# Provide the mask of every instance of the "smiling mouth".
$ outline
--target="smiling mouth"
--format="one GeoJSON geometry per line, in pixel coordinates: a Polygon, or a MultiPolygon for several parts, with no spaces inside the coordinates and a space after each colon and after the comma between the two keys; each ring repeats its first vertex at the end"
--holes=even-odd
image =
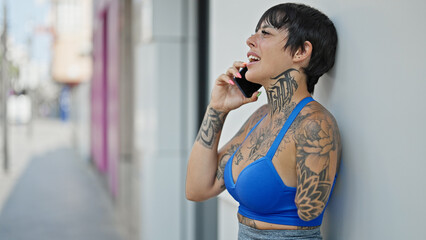
{"type": "Polygon", "coordinates": [[[251,54],[248,58],[249,62],[255,62],[260,61],[260,58],[252,55],[251,54]]]}

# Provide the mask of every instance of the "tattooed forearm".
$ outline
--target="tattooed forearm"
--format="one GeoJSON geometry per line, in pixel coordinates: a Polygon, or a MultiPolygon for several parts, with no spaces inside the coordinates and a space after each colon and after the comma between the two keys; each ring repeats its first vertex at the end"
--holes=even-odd
{"type": "Polygon", "coordinates": [[[209,107],[206,113],[199,131],[196,140],[201,143],[201,144],[207,148],[212,149],[219,132],[220,132],[223,126],[224,120],[226,116],[226,114],[209,107]]]}
{"type": "Polygon", "coordinates": [[[297,147],[297,156],[296,154],[298,183],[295,202],[299,210],[299,216],[304,220],[311,220],[320,215],[324,208],[330,193],[333,179],[329,176],[331,152],[336,150],[335,134],[330,119],[322,118],[310,118],[302,122],[295,134],[295,140],[297,147]]]}
{"type": "Polygon", "coordinates": [[[280,112],[286,109],[282,108],[289,105],[294,94],[298,87],[296,80],[289,74],[293,71],[299,71],[295,69],[290,69],[271,79],[276,81],[272,87],[267,91],[268,102],[272,107],[271,111],[274,113],[280,112]]]}

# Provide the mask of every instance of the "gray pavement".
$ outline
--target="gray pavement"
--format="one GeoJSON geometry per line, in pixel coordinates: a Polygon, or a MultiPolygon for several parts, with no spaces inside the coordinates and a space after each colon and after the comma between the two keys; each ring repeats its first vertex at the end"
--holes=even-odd
{"type": "MultiPolygon", "coordinates": [[[[77,157],[68,140],[63,141],[72,135],[70,126],[55,122],[44,122],[34,126],[35,134],[32,139],[34,148],[29,155],[28,163],[20,176],[14,184],[4,203],[0,216],[0,240],[44,240],[57,239],[66,240],[70,239],[77,240],[122,240],[119,229],[114,219],[114,210],[112,201],[94,170],[89,163],[77,157]]],[[[21,151],[29,151],[30,146],[22,146],[21,151]]],[[[14,146],[18,152],[20,146],[14,146]]]]}

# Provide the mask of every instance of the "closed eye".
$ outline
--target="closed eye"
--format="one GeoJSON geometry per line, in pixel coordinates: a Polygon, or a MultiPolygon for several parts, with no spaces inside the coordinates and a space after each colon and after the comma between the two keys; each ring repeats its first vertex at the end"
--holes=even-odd
{"type": "Polygon", "coordinates": [[[260,32],[264,35],[270,35],[270,33],[264,30],[263,30],[260,32]]]}

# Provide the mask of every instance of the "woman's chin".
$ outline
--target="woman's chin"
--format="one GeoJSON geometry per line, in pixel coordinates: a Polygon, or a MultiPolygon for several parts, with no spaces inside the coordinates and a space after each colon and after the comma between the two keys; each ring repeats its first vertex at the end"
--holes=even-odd
{"type": "Polygon", "coordinates": [[[253,74],[248,73],[250,72],[248,71],[245,76],[248,81],[251,82],[255,83],[262,84],[260,80],[261,80],[261,78],[252,73],[253,74]]]}

